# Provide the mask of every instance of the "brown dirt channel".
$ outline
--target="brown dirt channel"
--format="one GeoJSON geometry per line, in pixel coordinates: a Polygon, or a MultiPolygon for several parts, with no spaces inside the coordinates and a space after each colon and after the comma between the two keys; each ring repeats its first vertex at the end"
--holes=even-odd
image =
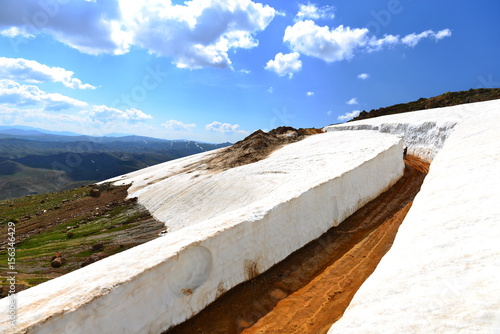
{"type": "Polygon", "coordinates": [[[164,334],[193,334],[198,333],[223,334],[242,333],[246,334],[263,333],[294,333],[299,334],[326,333],[331,325],[341,317],[359,287],[374,270],[383,256],[391,247],[399,227],[411,206],[414,198],[418,192],[428,171],[429,164],[415,157],[407,156],[405,160],[405,174],[395,185],[352,215],[339,226],[331,229],[318,239],[311,242],[259,276],[232,289],[191,319],[169,330],[164,334]]]}

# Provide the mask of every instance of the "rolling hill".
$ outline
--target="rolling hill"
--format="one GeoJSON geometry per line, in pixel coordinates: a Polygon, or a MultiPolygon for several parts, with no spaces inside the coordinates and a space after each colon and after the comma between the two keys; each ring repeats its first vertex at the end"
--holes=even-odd
{"type": "Polygon", "coordinates": [[[0,195],[0,199],[6,199],[62,190],[99,181],[167,161],[194,154],[227,146],[231,143],[213,144],[184,140],[167,140],[138,136],[108,137],[98,137],[75,135],[46,133],[34,128],[0,127],[0,187],[3,191],[0,195]]]}

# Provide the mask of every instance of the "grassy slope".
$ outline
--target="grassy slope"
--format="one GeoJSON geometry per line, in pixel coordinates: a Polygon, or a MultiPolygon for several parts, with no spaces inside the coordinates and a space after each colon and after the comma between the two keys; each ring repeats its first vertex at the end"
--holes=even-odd
{"type": "Polygon", "coordinates": [[[15,198],[33,194],[57,191],[66,188],[73,188],[83,184],[80,182],[73,182],[65,172],[54,170],[38,168],[31,168],[15,162],[8,161],[0,162],[0,189],[2,190],[0,194],[0,199],[15,198]],[[4,173],[1,172],[3,169],[4,173]]]}
{"type": "Polygon", "coordinates": [[[453,92],[448,92],[444,94],[426,99],[427,98],[420,98],[419,100],[407,103],[399,104],[393,106],[376,109],[372,109],[370,112],[362,111],[359,116],[355,117],[351,121],[366,119],[376,117],[401,113],[420,110],[451,106],[462,104],[485,101],[497,99],[500,99],[500,91],[499,87],[494,89],[472,89],[467,91],[453,92]]]}
{"type": "MultiPolygon", "coordinates": [[[[156,238],[165,228],[164,224],[155,220],[146,209],[132,200],[125,200],[127,187],[114,187],[103,189],[99,198],[88,196],[92,187],[86,186],[62,192],[29,196],[23,198],[4,201],[0,201],[0,256],[0,272],[7,272],[8,258],[6,249],[7,245],[7,222],[12,221],[16,222],[16,263],[15,268],[18,273],[16,277],[18,291],[43,282],[80,268],[83,262],[93,254],[105,257],[122,251],[156,238]],[[52,256],[59,251],[67,262],[59,268],[52,268],[51,263],[52,256]]],[[[0,283],[0,296],[5,296],[7,282],[3,279],[0,283]]]]}
{"type": "MultiPolygon", "coordinates": [[[[95,142],[39,141],[16,138],[4,138],[0,136],[0,193],[0,200],[69,189],[73,187],[107,179],[153,165],[185,156],[226,146],[228,144],[211,144],[182,141],[118,141],[97,143],[95,142]]],[[[59,136],[51,136],[53,141],[59,136]]]]}

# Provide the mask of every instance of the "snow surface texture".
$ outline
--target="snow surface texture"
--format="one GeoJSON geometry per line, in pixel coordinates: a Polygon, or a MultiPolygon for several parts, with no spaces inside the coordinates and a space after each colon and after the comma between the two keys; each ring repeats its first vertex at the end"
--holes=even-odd
{"type": "MultiPolygon", "coordinates": [[[[135,196],[173,231],[164,236],[24,291],[18,294],[18,326],[14,328],[7,324],[7,311],[0,313],[0,328],[2,333],[22,332],[27,329],[32,333],[158,333],[193,316],[225,291],[267,269],[337,224],[396,182],[403,175],[402,140],[395,136],[368,131],[345,133],[335,132],[315,135],[280,149],[264,160],[218,173],[192,168],[209,154],[201,154],[155,166],[114,179],[118,183],[134,183],[129,190],[131,198],[135,196]]],[[[7,310],[9,301],[4,299],[0,301],[0,310],[7,310]]]]}
{"type": "MultiPolygon", "coordinates": [[[[407,216],[399,229],[394,244],[373,273],[358,290],[342,318],[331,327],[329,333],[483,333],[500,334],[500,211],[499,200],[500,178],[500,100],[467,105],[472,117],[458,125],[434,160],[429,173],[407,216]]],[[[386,122],[395,123],[400,121],[399,114],[386,118],[386,122]]],[[[425,112],[440,114],[445,109],[425,112]]]]}
{"type": "Polygon", "coordinates": [[[442,148],[449,134],[453,132],[455,126],[467,119],[478,117],[483,114],[487,114],[498,105],[498,100],[466,104],[456,106],[424,110],[394,115],[385,116],[336,125],[325,127],[324,131],[367,130],[374,130],[385,133],[389,133],[398,135],[404,137],[404,146],[408,148],[408,153],[430,162],[442,148]]]}
{"type": "MultiPolygon", "coordinates": [[[[369,138],[370,131],[363,134],[325,134],[313,136],[292,145],[288,145],[273,153],[269,159],[217,173],[200,170],[205,166],[190,167],[190,171],[178,173],[189,166],[191,161],[178,161],[164,165],[163,169],[144,170],[126,178],[119,178],[115,184],[132,184],[129,193],[129,197],[138,197],[139,201],[159,220],[165,222],[169,232],[176,231],[190,225],[200,223],[204,225],[213,218],[229,220],[233,219],[240,220],[250,213],[255,217],[264,215],[268,210],[334,178],[340,177],[347,171],[354,169],[359,163],[372,158],[381,151],[385,151],[396,140],[390,136],[369,138]],[[375,141],[367,145],[365,141],[375,141]]],[[[393,169],[389,168],[387,176],[379,175],[383,168],[376,174],[361,174],[359,180],[344,179],[344,183],[336,188],[331,196],[336,198],[336,205],[343,211],[334,208],[334,227],[359,208],[358,199],[372,198],[373,194],[380,194],[380,187],[384,188],[398,176],[403,167],[398,163],[398,173],[394,173],[393,169]],[[353,194],[354,198],[347,198],[346,193],[353,194]],[[349,187],[361,187],[353,190],[349,187]]]]}

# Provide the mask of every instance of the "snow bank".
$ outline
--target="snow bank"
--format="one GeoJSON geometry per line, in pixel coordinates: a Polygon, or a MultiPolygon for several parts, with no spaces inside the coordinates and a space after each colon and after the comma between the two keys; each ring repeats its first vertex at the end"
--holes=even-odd
{"type": "MultiPolygon", "coordinates": [[[[133,183],[129,191],[129,197],[135,197],[159,220],[164,222],[170,231],[176,231],[190,225],[201,223],[205,224],[212,219],[241,219],[251,213],[255,215],[262,215],[272,208],[330,180],[341,176],[347,171],[355,169],[361,162],[373,158],[373,154],[381,152],[375,142],[368,146],[364,141],[371,132],[360,134],[325,134],[313,136],[292,145],[288,145],[272,154],[270,158],[259,162],[235,168],[219,173],[214,173],[203,169],[204,165],[196,166],[192,160],[181,160],[165,164],[160,168],[146,169],[126,178],[112,179],[117,184],[133,183]]],[[[393,180],[395,176],[390,169],[388,176],[361,174],[361,180],[351,180],[343,186],[362,184],[364,189],[336,189],[343,194],[352,193],[354,197],[338,196],[339,204],[347,215],[335,217],[335,226],[359,207],[358,200],[379,193],[380,185],[387,186],[387,179],[393,180]]],[[[390,136],[372,138],[376,142],[380,142],[380,150],[386,150],[388,144],[392,146],[394,138],[389,140],[390,136]]],[[[402,169],[400,161],[397,165],[402,169]]]]}
{"type": "MultiPolygon", "coordinates": [[[[114,179],[118,183],[133,183],[130,192],[168,226],[172,232],[152,241],[105,259],[73,272],[18,293],[18,326],[14,328],[7,324],[7,311],[0,312],[0,326],[2,333],[22,332],[29,328],[31,333],[158,333],[193,316],[227,290],[267,269],[343,220],[359,208],[388,188],[402,176],[404,166],[402,160],[402,141],[395,136],[368,131],[347,133],[334,132],[316,135],[286,146],[260,162],[217,173],[205,170],[199,164],[206,154],[166,163],[114,179]]],[[[0,300],[0,310],[8,310],[8,299],[0,300]]]]}
{"type": "Polygon", "coordinates": [[[408,148],[408,154],[414,155],[430,162],[442,148],[446,140],[456,125],[468,119],[491,113],[498,104],[497,100],[467,104],[455,106],[424,110],[394,115],[385,116],[325,127],[325,131],[368,130],[374,130],[385,133],[389,133],[398,135],[404,138],[404,146],[408,148]]]}
{"type": "MultiPolygon", "coordinates": [[[[500,178],[500,100],[466,105],[472,116],[458,124],[433,162],[429,173],[407,216],[401,226],[391,249],[384,257],[374,272],[359,289],[342,318],[332,326],[329,333],[500,333],[500,302],[499,293],[500,271],[500,211],[499,200],[500,178]]],[[[428,119],[440,117],[441,110],[425,111],[428,119]]],[[[396,116],[387,117],[384,122],[396,124],[400,119],[396,116]]],[[[465,106],[456,108],[460,112],[465,106]]],[[[452,113],[453,108],[445,108],[452,113]]]]}

